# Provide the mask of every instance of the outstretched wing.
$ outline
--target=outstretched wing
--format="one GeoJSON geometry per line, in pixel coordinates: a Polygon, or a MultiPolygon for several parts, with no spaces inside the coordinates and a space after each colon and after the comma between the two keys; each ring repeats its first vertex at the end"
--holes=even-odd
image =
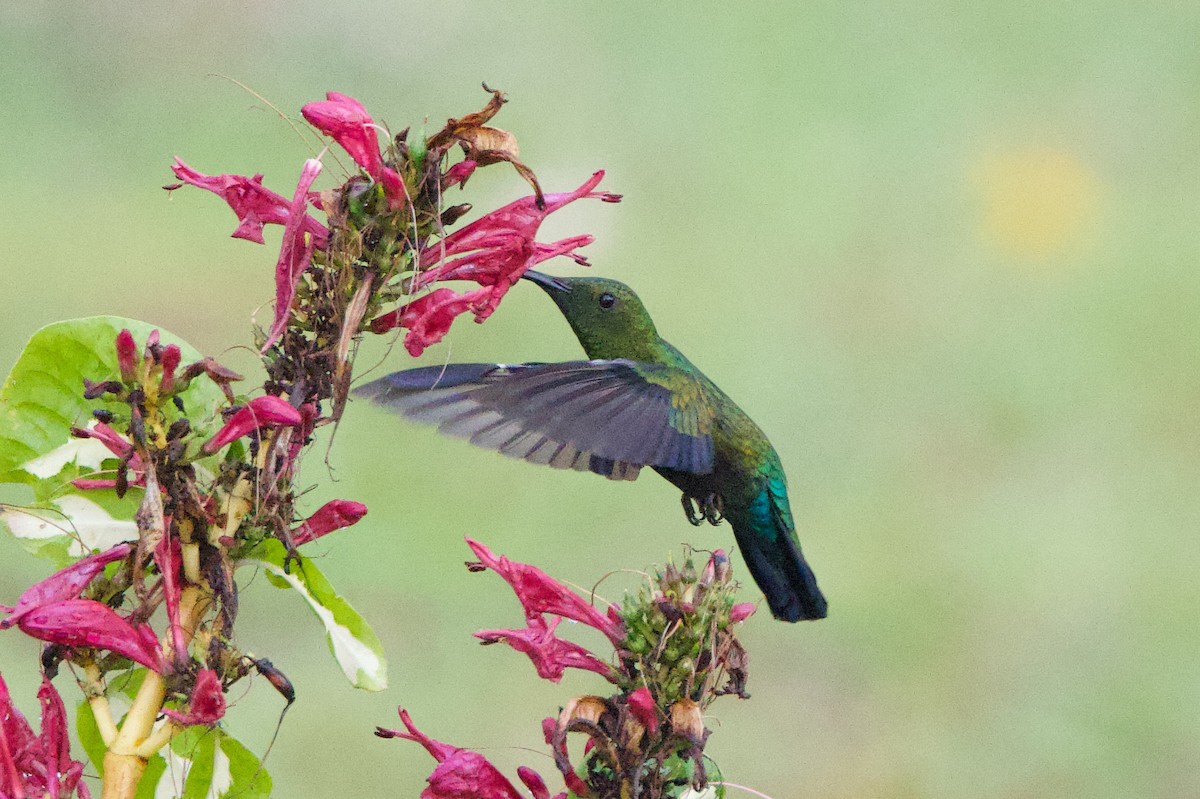
{"type": "Polygon", "coordinates": [[[653,466],[700,474],[713,471],[712,411],[702,383],[688,373],[674,367],[624,360],[601,360],[542,364],[456,364],[418,368],[395,373],[358,388],[354,393],[397,411],[414,420],[437,425],[440,432],[469,439],[472,443],[513,457],[558,468],[589,470],[612,479],[635,480],[641,466],[653,466]]]}

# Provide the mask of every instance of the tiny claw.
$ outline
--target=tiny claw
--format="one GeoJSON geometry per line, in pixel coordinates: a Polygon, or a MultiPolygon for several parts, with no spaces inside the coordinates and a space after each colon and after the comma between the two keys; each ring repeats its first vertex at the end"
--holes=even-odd
{"type": "Polygon", "coordinates": [[[692,499],[686,492],[681,497],[682,504],[687,520],[694,526],[700,526],[706,518],[697,512],[697,508],[692,499]]]}
{"type": "MultiPolygon", "coordinates": [[[[723,500],[720,495],[713,493],[707,496],[704,501],[703,506],[704,519],[708,521],[711,525],[716,526],[724,519],[723,512],[723,500]]],[[[700,522],[694,522],[696,525],[700,522]]]]}

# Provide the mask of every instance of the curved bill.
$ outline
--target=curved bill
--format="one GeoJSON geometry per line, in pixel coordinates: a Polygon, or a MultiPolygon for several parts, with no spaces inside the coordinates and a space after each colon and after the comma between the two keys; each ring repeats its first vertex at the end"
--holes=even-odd
{"type": "Polygon", "coordinates": [[[528,270],[520,277],[535,283],[547,291],[555,291],[568,292],[571,290],[569,285],[564,281],[558,278],[533,270],[528,270]]]}

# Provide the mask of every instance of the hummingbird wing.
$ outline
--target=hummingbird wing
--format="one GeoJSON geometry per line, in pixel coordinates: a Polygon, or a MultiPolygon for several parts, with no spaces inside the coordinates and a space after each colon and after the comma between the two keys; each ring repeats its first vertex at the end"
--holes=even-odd
{"type": "Polygon", "coordinates": [[[662,467],[697,474],[709,474],[715,466],[711,430],[714,414],[702,383],[684,370],[669,366],[623,360],[598,360],[557,363],[501,364],[456,364],[418,368],[394,373],[356,389],[355,394],[400,412],[410,419],[437,425],[440,432],[469,439],[472,443],[517,458],[554,467],[591,471],[612,479],[634,480],[642,466],[662,467]]]}

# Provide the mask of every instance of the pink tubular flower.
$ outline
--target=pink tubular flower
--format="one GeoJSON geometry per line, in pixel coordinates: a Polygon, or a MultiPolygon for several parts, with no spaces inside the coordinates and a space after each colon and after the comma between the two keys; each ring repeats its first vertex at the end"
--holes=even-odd
{"type": "Polygon", "coordinates": [[[396,171],[385,165],[380,151],[375,123],[363,105],[353,98],[336,92],[327,92],[326,100],[309,103],[302,107],[301,112],[307,121],[323,133],[333,138],[374,181],[382,185],[390,205],[394,209],[402,205],[407,196],[403,182],[396,171]]]}
{"type": "MultiPolygon", "coordinates": [[[[71,428],[71,435],[78,438],[92,438],[102,443],[114,456],[123,461],[128,457],[127,465],[129,470],[124,477],[124,484],[129,485],[144,485],[144,469],[140,456],[132,452],[133,448],[127,438],[105,423],[98,422],[87,428],[71,428]]],[[[110,479],[79,478],[72,481],[72,485],[83,490],[102,488],[113,488],[118,484],[118,480],[110,479]]]]}
{"type": "MultiPolygon", "coordinates": [[[[162,578],[164,601],[166,607],[170,638],[176,663],[182,665],[190,661],[184,631],[181,625],[179,612],[181,597],[180,570],[182,558],[180,540],[165,535],[155,548],[153,555],[162,578]]],[[[164,526],[169,529],[171,523],[166,519],[164,526]]]]}
{"type": "Polygon", "coordinates": [[[405,327],[408,331],[404,339],[405,348],[414,357],[419,356],[425,348],[439,342],[448,332],[455,318],[459,315],[472,309],[478,303],[486,299],[488,291],[484,289],[462,294],[446,288],[439,288],[408,303],[400,309],[395,310],[374,319],[371,324],[371,332],[382,333],[399,326],[405,327]]]}
{"type": "Polygon", "coordinates": [[[426,247],[420,255],[419,264],[422,270],[413,282],[414,291],[443,280],[469,280],[485,287],[462,295],[443,288],[411,302],[399,311],[379,317],[372,323],[372,331],[380,333],[400,325],[411,331],[405,338],[406,349],[415,356],[444,336],[455,317],[469,310],[473,312],[477,322],[482,322],[493,312],[505,294],[528,269],[555,256],[565,255],[584,265],[587,261],[575,251],[592,242],[593,237],[585,235],[566,238],[549,244],[538,243],[535,238],[542,222],[551,213],[576,200],[587,197],[609,202],[619,202],[620,195],[593,191],[605,175],[600,170],[573,192],[544,195],[544,206],[539,207],[535,196],[525,197],[488,214],[426,247]]]}
{"type": "Polygon", "coordinates": [[[757,606],[751,602],[735,604],[730,611],[730,622],[737,623],[744,621],[756,612],[757,606]]]}
{"type": "Polygon", "coordinates": [[[117,360],[122,380],[128,383],[134,381],[136,377],[137,353],[136,344],[131,333],[128,329],[122,329],[117,336],[116,341],[117,360]]]}
{"type": "Polygon", "coordinates": [[[659,724],[658,713],[652,695],[647,687],[643,686],[629,694],[627,701],[629,709],[636,719],[652,734],[657,731],[659,724]]]}
{"type": "Polygon", "coordinates": [[[295,546],[303,545],[328,533],[354,524],[366,515],[368,508],[361,503],[347,500],[332,500],[324,505],[292,531],[292,541],[295,546]]]}
{"type": "Polygon", "coordinates": [[[174,389],[175,372],[181,360],[181,351],[179,345],[171,344],[163,348],[161,359],[162,373],[160,389],[163,394],[170,394],[174,389]]]}
{"type": "MultiPolygon", "coordinates": [[[[214,193],[222,197],[236,214],[240,224],[231,236],[263,244],[263,227],[267,224],[285,225],[292,216],[292,203],[282,196],[262,186],[263,175],[259,174],[249,177],[225,174],[211,176],[198,172],[176,157],[171,171],[183,182],[214,193]]],[[[300,221],[305,231],[311,235],[316,248],[325,249],[328,243],[329,231],[327,226],[305,213],[300,221]]]]}
{"type": "Polygon", "coordinates": [[[276,266],[276,297],[273,323],[262,349],[263,353],[280,338],[287,324],[297,284],[310,263],[315,243],[314,236],[307,230],[304,220],[308,218],[305,209],[308,202],[308,191],[322,167],[319,161],[310,159],[305,162],[292,202],[289,207],[279,256],[276,266]]]}
{"type": "Polygon", "coordinates": [[[549,613],[584,623],[602,632],[615,644],[620,645],[625,635],[623,625],[590,604],[566,586],[550,577],[543,571],[529,564],[511,561],[503,556],[497,556],[487,547],[481,543],[468,538],[467,544],[484,565],[504,578],[512,587],[525,612],[527,619],[531,622],[538,618],[538,614],[549,613]]]}
{"type": "Polygon", "coordinates": [[[223,716],[226,710],[226,703],[223,686],[220,679],[212,669],[201,669],[197,675],[186,713],[170,709],[164,710],[165,714],[177,723],[184,726],[216,724],[223,716]]]}
{"type": "Polygon", "coordinates": [[[0,606],[0,610],[11,614],[0,622],[0,630],[6,629],[19,622],[26,615],[38,608],[68,599],[75,599],[108,564],[126,557],[131,550],[131,544],[123,543],[105,551],[88,556],[38,582],[24,591],[13,608],[0,606]]]}
{"type": "MultiPolygon", "coordinates": [[[[498,769],[480,754],[434,740],[417,729],[406,711],[401,708],[399,712],[406,731],[378,728],[375,735],[385,738],[400,738],[420,743],[439,763],[427,779],[428,786],[420,795],[420,799],[523,799],[522,795],[498,769]]],[[[530,769],[523,769],[518,772],[523,783],[528,786],[536,799],[549,799],[544,781],[530,769]]],[[[557,795],[554,799],[564,799],[566,792],[557,795]]]]}
{"type": "Polygon", "coordinates": [[[539,615],[529,620],[529,627],[522,629],[483,630],[473,634],[485,644],[505,643],[514,649],[527,655],[533,663],[539,676],[553,682],[560,682],[566,668],[574,668],[591,671],[600,675],[612,682],[616,682],[614,669],[584,647],[557,637],[553,632],[562,619],[555,619],[549,624],[539,615]]]}
{"type": "Polygon", "coordinates": [[[477,162],[470,159],[466,159],[450,167],[442,176],[443,189],[447,189],[460,184],[465,184],[466,180],[471,176],[477,167],[477,162]]]}
{"type": "Polygon", "coordinates": [[[17,624],[22,631],[33,638],[70,647],[87,647],[110,651],[159,672],[163,670],[162,656],[156,635],[148,625],[134,625],[100,602],[86,599],[68,599],[39,606],[22,615],[17,624]]]}
{"type": "Polygon", "coordinates": [[[90,797],[87,787],[81,781],[83,763],[71,759],[65,708],[61,698],[47,677],[43,676],[43,682],[38,694],[41,711],[41,733],[36,735],[25,718],[13,705],[5,682],[0,677],[0,797],[16,799],[29,796],[65,799],[76,792],[85,799],[90,797]]]}
{"type": "Polygon", "coordinates": [[[205,453],[212,454],[224,446],[241,437],[267,427],[295,426],[301,424],[302,418],[300,412],[278,396],[266,395],[254,399],[231,416],[225,424],[202,448],[205,453]]]}

